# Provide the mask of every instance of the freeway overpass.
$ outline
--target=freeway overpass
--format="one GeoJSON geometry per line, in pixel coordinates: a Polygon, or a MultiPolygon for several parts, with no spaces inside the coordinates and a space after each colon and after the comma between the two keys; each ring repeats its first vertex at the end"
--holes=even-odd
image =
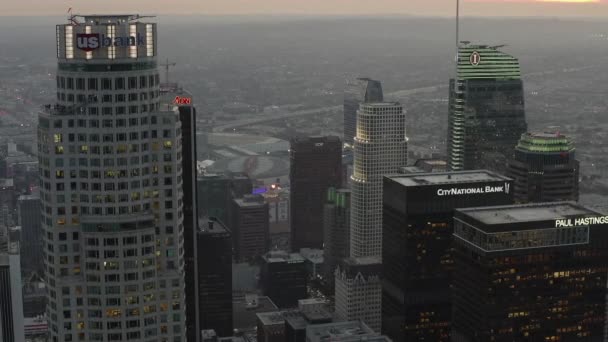
{"type": "MultiPolygon", "coordinates": [[[[334,106],[303,110],[286,113],[271,115],[257,116],[250,119],[237,120],[226,124],[221,124],[213,127],[213,132],[221,132],[234,129],[240,127],[258,124],[266,122],[286,119],[304,116],[312,116],[321,114],[338,112],[342,111],[342,105],[334,106]]],[[[387,94],[386,93],[386,98],[390,99],[393,98],[399,98],[415,94],[422,93],[434,92],[441,88],[447,87],[447,85],[439,85],[435,86],[405,90],[403,90],[387,94]]]]}

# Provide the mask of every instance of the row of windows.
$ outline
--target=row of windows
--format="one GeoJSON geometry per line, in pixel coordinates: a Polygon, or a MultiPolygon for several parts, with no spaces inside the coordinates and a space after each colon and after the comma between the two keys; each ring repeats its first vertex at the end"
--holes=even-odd
{"type": "MultiPolygon", "coordinates": [[[[115,203],[116,199],[114,195],[100,195],[96,196],[93,196],[93,203],[115,203]]],[[[55,210],[55,214],[60,216],[64,216],[67,214],[66,207],[56,207],[55,210]]],[[[128,194],[122,194],[118,196],[118,202],[126,202],[130,199],[128,194]]],[[[164,201],[164,209],[174,209],[173,201],[164,201]]],[[[132,201],[136,201],[141,199],[139,192],[133,192],[130,197],[132,201]]],[[[77,206],[71,206],[71,215],[78,215],[79,210],[77,206]]],[[[88,196],[84,195],[81,195],[81,202],[88,202],[88,196]]],[[[155,202],[152,206],[157,211],[160,207],[159,202],[155,202]]],[[[47,214],[51,215],[48,211],[52,208],[47,206],[47,214]]],[[[145,193],[143,199],[147,195],[149,196],[149,192],[145,193]]],[[[61,239],[61,235],[60,237],[60,241],[66,241],[61,239]]],[[[82,207],[83,209],[88,207],[82,207]]]]}
{"type": "Polygon", "coordinates": [[[57,92],[57,99],[63,101],[83,103],[90,105],[101,102],[104,103],[120,103],[131,102],[152,100],[159,97],[160,91],[151,91],[149,92],[123,94],[104,94],[100,96],[93,94],[89,95],[57,92]]]}
{"type": "MultiPolygon", "coordinates": [[[[100,135],[96,133],[87,135],[88,134],[80,134],[70,133],[68,134],[57,133],[53,135],[53,139],[54,143],[61,143],[66,141],[65,136],[67,135],[67,142],[88,142],[86,141],[94,142],[106,142],[137,141],[140,137],[140,131],[134,131],[132,132],[117,133],[115,134],[109,133],[100,135]]],[[[114,122],[113,120],[102,120],[102,127],[113,127],[115,123],[116,128],[126,127],[126,121],[119,119],[114,122]]],[[[146,140],[150,136],[155,139],[159,137],[160,131],[153,130],[149,131],[145,131],[141,132],[141,138],[146,140]]],[[[171,130],[162,130],[162,138],[171,138],[171,130]]],[[[172,141],[164,141],[163,144],[165,148],[169,148],[173,145],[172,141]]],[[[90,127],[99,127],[99,122],[90,122],[90,127]]],[[[136,120],[129,125],[132,126],[138,125],[136,120]]],[[[153,145],[159,143],[153,143],[153,145]]],[[[90,120],[94,121],[98,120],[90,120]]]]}
{"type": "MultiPolygon", "coordinates": [[[[160,106],[158,103],[151,103],[149,104],[144,104],[140,106],[134,105],[128,106],[106,107],[95,107],[87,106],[88,114],[91,115],[99,115],[101,112],[101,115],[117,115],[134,114],[154,112],[159,110],[160,106]]],[[[58,101],[66,101],[62,93],[61,96],[58,92],[58,101]]],[[[68,101],[72,102],[74,101],[70,101],[68,98],[68,101]]]]}
{"type": "Polygon", "coordinates": [[[58,76],[56,78],[58,89],[83,90],[114,90],[135,89],[152,87],[160,85],[160,79],[158,74],[154,75],[146,76],[141,76],[107,78],[78,78],[58,76]]]}
{"type": "MultiPolygon", "coordinates": [[[[78,182],[69,182],[69,189],[72,191],[104,191],[127,190],[125,186],[121,185],[124,189],[119,188],[116,183],[102,183],[96,183],[80,182],[80,186],[78,186],[78,182]]],[[[159,179],[154,177],[151,181],[148,179],[144,179],[142,182],[143,187],[146,187],[150,185],[155,186],[159,186],[159,179]]],[[[66,191],[68,187],[67,188],[67,183],[57,183],[55,187],[55,191],[66,191]]],[[[164,177],[162,185],[169,186],[173,184],[173,177],[164,177]]],[[[149,192],[144,192],[144,196],[149,193],[150,197],[155,197],[152,195],[156,194],[152,191],[147,191],[149,192]]],[[[44,187],[45,190],[49,190],[47,185],[50,184],[45,182],[44,187]]],[[[182,183],[181,182],[181,177],[178,177],[178,184],[182,183]]]]}
{"type": "MultiPolygon", "coordinates": [[[[102,123],[112,121],[111,119],[100,120],[94,119],[89,120],[83,119],[70,119],[66,120],[56,119],[53,122],[53,128],[63,128],[65,122],[68,128],[72,128],[76,127],[80,128],[84,128],[88,127],[93,128],[99,128],[102,123]]],[[[118,119],[114,122],[124,124],[125,128],[128,122],[129,127],[138,126],[143,126],[148,125],[148,115],[140,118],[118,119]]],[[[173,122],[172,118],[164,116],[160,122],[163,124],[172,124],[173,122]]],[[[155,114],[150,117],[150,124],[155,125],[159,123],[158,117],[155,114]]]]}

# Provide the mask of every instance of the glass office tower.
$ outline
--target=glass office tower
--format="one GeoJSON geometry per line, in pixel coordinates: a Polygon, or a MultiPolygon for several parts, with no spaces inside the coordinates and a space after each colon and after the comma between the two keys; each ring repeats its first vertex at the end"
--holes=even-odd
{"type": "Polygon", "coordinates": [[[448,168],[455,171],[462,170],[472,170],[488,168],[497,171],[502,168],[511,155],[520,137],[527,129],[524,106],[523,84],[518,60],[514,57],[502,52],[498,48],[481,45],[462,45],[459,49],[456,79],[450,80],[449,101],[449,118],[447,144],[448,160],[448,168]]]}

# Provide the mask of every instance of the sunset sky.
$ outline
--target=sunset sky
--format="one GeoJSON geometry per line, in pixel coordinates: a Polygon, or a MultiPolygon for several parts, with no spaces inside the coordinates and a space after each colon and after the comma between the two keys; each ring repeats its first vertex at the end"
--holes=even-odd
{"type": "MultiPolygon", "coordinates": [[[[102,1],[96,0],[0,0],[2,7],[1,15],[64,15],[69,7],[73,7],[75,13],[112,12],[129,12],[161,15],[166,14],[198,14],[221,15],[263,14],[348,15],[403,14],[441,16],[453,16],[455,0],[106,0],[102,1]]],[[[601,17],[608,17],[608,0],[462,0],[463,14],[470,16],[535,16],[582,17],[586,16],[601,17]]]]}

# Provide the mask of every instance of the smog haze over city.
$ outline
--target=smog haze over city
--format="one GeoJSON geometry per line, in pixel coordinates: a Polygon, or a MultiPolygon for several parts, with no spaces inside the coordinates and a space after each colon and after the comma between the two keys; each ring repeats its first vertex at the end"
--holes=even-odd
{"type": "MultiPolygon", "coordinates": [[[[262,108],[283,113],[297,109],[318,109],[324,113],[234,128],[243,133],[257,132],[285,138],[296,132],[304,134],[342,134],[342,115],[340,109],[324,110],[342,104],[345,80],[360,77],[371,77],[382,81],[385,91],[404,104],[408,119],[408,135],[414,147],[445,149],[447,122],[448,79],[454,75],[455,38],[453,13],[455,1],[407,1],[407,5],[387,0],[374,3],[374,8],[366,16],[357,10],[357,5],[366,6],[367,1],[354,2],[350,7],[343,1],[312,2],[306,9],[280,1],[209,1],[203,5],[186,1],[172,2],[170,6],[160,2],[130,2],[123,7],[118,1],[106,4],[72,3],[72,13],[129,13],[154,14],[159,25],[159,58],[177,64],[170,68],[170,77],[192,92],[199,108],[199,119],[213,126],[265,115],[258,112],[262,108]],[[173,13],[203,13],[179,17],[173,13]]],[[[522,1],[462,1],[461,40],[494,45],[505,45],[504,50],[519,58],[525,82],[526,115],[531,130],[541,130],[554,125],[575,139],[580,159],[582,177],[606,178],[608,129],[605,92],[608,43],[608,31],[604,24],[608,6],[600,1],[581,3],[522,1]],[[478,15],[496,16],[508,12],[508,17],[489,18],[478,15]]],[[[54,71],[56,67],[53,25],[67,21],[67,5],[59,1],[50,1],[41,6],[9,0],[8,13],[16,13],[0,19],[0,75],[2,79],[1,101],[3,137],[33,138],[36,109],[53,98],[54,71]]],[[[590,185],[591,190],[604,192],[607,187],[590,185]]]]}
{"type": "Polygon", "coordinates": [[[0,319],[9,315],[12,320],[0,321],[0,341],[104,341],[115,340],[218,342],[208,336],[231,337],[230,342],[268,342],[268,327],[285,322],[281,335],[300,334],[289,341],[321,342],[330,332],[335,342],[484,341],[598,341],[605,330],[608,245],[608,18],[608,0],[150,0],[118,1],[0,0],[0,319]],[[505,325],[482,327],[474,318],[494,316],[505,325]],[[541,322],[555,314],[561,324],[547,329],[541,322]],[[12,302],[4,306],[3,287],[11,288],[12,302]],[[348,339],[355,329],[362,340],[348,339]]]}

